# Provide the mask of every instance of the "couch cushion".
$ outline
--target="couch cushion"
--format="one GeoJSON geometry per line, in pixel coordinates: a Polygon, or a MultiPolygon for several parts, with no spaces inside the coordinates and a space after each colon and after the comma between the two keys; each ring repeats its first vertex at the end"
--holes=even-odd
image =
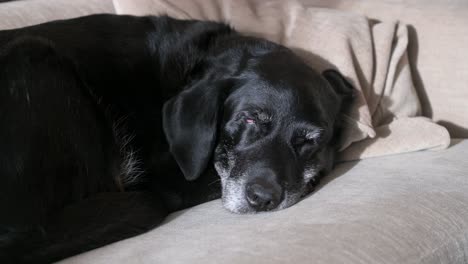
{"type": "Polygon", "coordinates": [[[448,128],[452,137],[468,137],[468,73],[468,53],[466,49],[468,45],[468,0],[382,0],[378,1],[372,0],[360,0],[356,1],[340,0],[299,0],[307,5],[339,9],[366,15],[371,18],[385,21],[397,19],[406,24],[410,25],[409,57],[415,66],[412,71],[416,87],[419,93],[423,108],[423,114],[429,117],[448,128]]]}
{"type": "Polygon", "coordinates": [[[22,27],[43,23],[52,20],[72,18],[97,13],[115,13],[112,0],[39,0],[35,0],[33,1],[17,1],[0,4],[0,30],[22,27]]]}
{"type": "Polygon", "coordinates": [[[343,163],[326,179],[326,183],[315,193],[296,205],[283,211],[253,215],[235,215],[223,209],[219,200],[200,205],[193,208],[172,214],[161,226],[146,234],[110,245],[64,261],[62,263],[225,263],[439,263],[465,263],[468,255],[468,159],[468,141],[454,141],[449,149],[437,152],[421,152],[343,163]]]}

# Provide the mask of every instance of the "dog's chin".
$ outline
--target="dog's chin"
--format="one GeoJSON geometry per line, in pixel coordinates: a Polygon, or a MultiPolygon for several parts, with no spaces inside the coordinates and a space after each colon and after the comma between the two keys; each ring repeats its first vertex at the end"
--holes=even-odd
{"type": "Polygon", "coordinates": [[[265,213],[277,211],[285,209],[297,203],[301,200],[302,195],[298,194],[299,195],[293,195],[283,200],[278,207],[267,211],[256,211],[253,207],[249,206],[245,198],[233,198],[226,195],[222,195],[222,203],[224,208],[233,213],[238,214],[250,214],[265,213]]]}
{"type": "Polygon", "coordinates": [[[230,202],[229,203],[229,198],[225,198],[224,195],[222,199],[223,207],[232,213],[239,214],[253,214],[257,213],[255,210],[248,205],[240,205],[230,202]]]}

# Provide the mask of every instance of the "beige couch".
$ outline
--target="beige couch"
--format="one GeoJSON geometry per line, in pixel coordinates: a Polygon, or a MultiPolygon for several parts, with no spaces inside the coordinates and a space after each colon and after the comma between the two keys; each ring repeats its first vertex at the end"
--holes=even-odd
{"type": "MultiPolygon", "coordinates": [[[[422,106],[423,115],[446,127],[452,138],[451,146],[447,150],[409,153],[342,163],[327,177],[319,190],[295,206],[279,212],[254,215],[234,215],[223,209],[219,201],[210,202],[170,215],[164,224],[146,234],[110,245],[63,261],[63,263],[468,263],[468,140],[462,139],[468,136],[468,1],[462,0],[388,0],[382,1],[362,0],[358,1],[336,0],[301,0],[305,5],[337,9],[360,13],[379,20],[400,20],[409,25],[409,58],[413,63],[411,71],[422,106]]],[[[74,17],[94,13],[115,13],[123,8],[118,0],[26,0],[0,4],[0,29],[11,28],[35,24],[55,19],[74,17]]]]}

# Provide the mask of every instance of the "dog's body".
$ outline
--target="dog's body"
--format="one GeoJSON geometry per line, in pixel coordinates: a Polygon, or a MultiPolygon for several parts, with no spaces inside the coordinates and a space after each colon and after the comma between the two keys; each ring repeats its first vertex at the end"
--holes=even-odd
{"type": "Polygon", "coordinates": [[[228,210],[242,213],[280,209],[292,205],[309,192],[308,186],[317,176],[319,172],[330,168],[333,161],[333,141],[336,136],[336,119],[349,88],[336,72],[328,72],[322,77],[307,67],[286,48],[263,40],[241,36],[226,25],[210,22],[176,20],[166,17],[141,17],[106,15],[95,15],[76,19],[52,22],[16,30],[0,31],[0,198],[0,259],[11,259],[15,261],[48,262],[104,245],[145,231],[155,226],[170,212],[220,197],[228,210]]]}

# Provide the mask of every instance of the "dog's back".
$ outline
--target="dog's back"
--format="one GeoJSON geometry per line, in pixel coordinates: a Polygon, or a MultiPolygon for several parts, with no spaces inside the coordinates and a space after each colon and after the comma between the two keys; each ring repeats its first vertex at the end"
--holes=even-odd
{"type": "MultiPolygon", "coordinates": [[[[141,233],[158,224],[170,210],[180,209],[183,204],[180,198],[165,187],[185,188],[183,175],[170,154],[162,126],[162,106],[167,99],[177,94],[188,82],[211,38],[231,32],[229,26],[211,22],[177,20],[167,17],[142,17],[107,15],[94,15],[75,19],[56,21],[19,29],[0,31],[0,178],[2,182],[0,186],[0,262],[50,262],[141,233]]],[[[191,187],[196,194],[190,195],[190,205],[205,201],[207,196],[196,184],[191,187]]]]}
{"type": "MultiPolygon", "coordinates": [[[[116,19],[112,16],[96,16],[67,21],[59,21],[21,29],[0,32],[0,175],[2,183],[0,187],[0,207],[2,211],[0,221],[0,259],[23,255],[25,260],[40,261],[39,255],[47,255],[47,244],[66,244],[66,229],[60,230],[60,219],[67,218],[68,225],[73,218],[63,216],[62,208],[72,204],[76,215],[87,215],[86,210],[96,211],[97,206],[88,200],[101,201],[103,213],[101,219],[80,219],[87,224],[77,222],[73,232],[69,229],[69,236],[75,238],[90,225],[100,222],[104,225],[112,225],[115,220],[105,221],[111,212],[121,211],[110,205],[119,201],[119,208],[127,208],[126,212],[145,207],[149,216],[159,207],[147,208],[139,193],[128,199],[121,198],[130,194],[119,193],[137,168],[138,158],[129,142],[134,135],[126,135],[124,123],[113,121],[123,119],[130,125],[136,126],[130,114],[139,115],[144,109],[139,107],[152,98],[151,104],[157,109],[159,96],[157,86],[150,90],[148,86],[157,84],[156,74],[148,74],[152,70],[145,37],[145,30],[150,28],[150,19],[129,17],[116,19]],[[98,200],[95,195],[106,191],[109,195],[100,195],[98,200]],[[29,258],[24,252],[31,252],[29,258]]],[[[78,253],[68,244],[72,252],[64,253],[48,253],[57,256],[78,253]]],[[[158,223],[165,213],[161,212],[151,225],[158,223]]],[[[147,130],[157,130],[157,125],[152,125],[147,130]]],[[[94,243],[83,238],[89,246],[94,243]]],[[[96,243],[89,248],[101,245],[96,243]]]]}

